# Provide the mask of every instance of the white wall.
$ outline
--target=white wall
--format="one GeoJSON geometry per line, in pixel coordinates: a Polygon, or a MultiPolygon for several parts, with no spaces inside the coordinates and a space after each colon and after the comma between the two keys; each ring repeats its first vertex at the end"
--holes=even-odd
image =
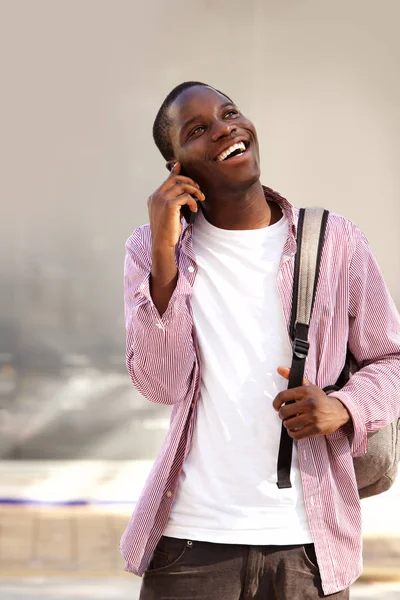
{"type": "Polygon", "coordinates": [[[331,3],[318,0],[148,0],[2,0],[0,4],[0,54],[2,78],[1,140],[3,228],[0,244],[2,287],[1,323],[12,323],[26,344],[42,343],[63,352],[81,352],[101,344],[123,354],[122,289],[123,242],[136,226],[146,221],[146,199],[167,173],[150,136],[153,118],[165,95],[177,84],[188,79],[202,79],[231,95],[258,126],[262,151],[263,182],[278,190],[296,205],[323,205],[356,221],[367,233],[396,301],[400,303],[400,239],[398,234],[400,178],[400,37],[398,33],[400,10],[399,0],[337,0],[331,3]]]}

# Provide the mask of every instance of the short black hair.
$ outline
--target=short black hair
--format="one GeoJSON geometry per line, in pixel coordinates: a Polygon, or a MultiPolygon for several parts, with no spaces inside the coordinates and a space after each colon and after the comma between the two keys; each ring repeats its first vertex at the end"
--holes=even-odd
{"type": "Polygon", "coordinates": [[[157,147],[166,161],[171,160],[174,158],[172,146],[169,133],[172,123],[168,115],[168,110],[173,103],[181,93],[185,90],[195,86],[202,86],[207,87],[226,97],[229,101],[233,103],[231,99],[226,94],[207,84],[196,81],[188,81],[180,84],[173,89],[166,97],[157,113],[153,126],[153,138],[157,147]]]}

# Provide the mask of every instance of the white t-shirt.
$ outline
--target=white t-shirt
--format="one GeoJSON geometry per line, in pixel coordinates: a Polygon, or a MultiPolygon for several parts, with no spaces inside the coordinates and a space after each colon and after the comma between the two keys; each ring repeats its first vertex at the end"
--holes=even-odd
{"type": "Polygon", "coordinates": [[[258,545],[283,545],[311,543],[312,539],[305,510],[296,449],[294,444],[291,476],[292,488],[279,490],[276,484],[281,421],[271,405],[277,393],[287,387],[287,381],[276,373],[277,366],[291,366],[291,346],[277,288],[277,277],[281,256],[288,232],[287,217],[268,227],[255,230],[222,230],[211,225],[199,210],[194,227],[193,240],[198,270],[193,290],[192,309],[201,352],[202,378],[197,418],[191,449],[184,465],[165,535],[209,542],[258,545]]]}

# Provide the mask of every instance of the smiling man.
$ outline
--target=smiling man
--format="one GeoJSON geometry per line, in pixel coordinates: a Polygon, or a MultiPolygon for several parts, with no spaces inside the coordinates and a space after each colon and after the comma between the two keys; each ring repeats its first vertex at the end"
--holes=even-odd
{"type": "Polygon", "coordinates": [[[298,210],[260,182],[259,149],[255,127],[226,95],[200,82],[187,82],[174,89],[164,101],[154,123],[154,139],[170,170],[169,178],[148,198],[150,224],[137,229],[126,243],[125,300],[128,369],[135,387],[151,401],[172,405],[170,429],[120,544],[127,570],[144,576],[140,600],[215,600],[349,598],[349,585],[359,576],[361,568],[361,534],[360,505],[352,458],[367,451],[367,434],[393,421],[400,411],[400,320],[364,235],[356,226],[339,215],[329,214],[310,338],[304,385],[293,390],[285,390],[292,353],[289,331],[298,210]],[[276,484],[276,467],[282,421],[294,443],[291,489],[279,489],[276,484]],[[362,368],[341,391],[328,397],[322,389],[336,382],[345,361],[347,344],[362,368]]]}

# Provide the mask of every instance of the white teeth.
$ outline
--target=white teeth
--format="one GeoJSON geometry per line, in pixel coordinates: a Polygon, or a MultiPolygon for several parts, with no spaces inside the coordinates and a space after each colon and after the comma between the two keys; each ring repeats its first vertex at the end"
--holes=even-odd
{"type": "Polygon", "coordinates": [[[231,154],[236,150],[241,150],[243,153],[246,149],[246,145],[242,142],[238,142],[230,147],[226,150],[221,153],[217,158],[218,161],[222,161],[226,159],[231,154]]]}

